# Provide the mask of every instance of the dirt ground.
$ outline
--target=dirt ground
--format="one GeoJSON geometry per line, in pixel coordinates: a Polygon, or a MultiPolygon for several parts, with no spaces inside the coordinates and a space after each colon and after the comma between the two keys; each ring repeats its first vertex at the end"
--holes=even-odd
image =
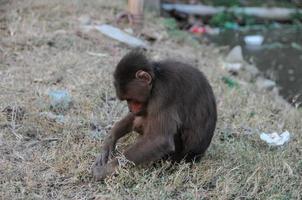
{"type": "MultiPolygon", "coordinates": [[[[125,104],[116,100],[112,82],[112,72],[119,59],[130,49],[126,46],[108,38],[95,31],[86,32],[82,30],[81,24],[87,15],[95,23],[114,23],[115,15],[123,11],[125,1],[107,1],[101,0],[91,1],[27,0],[2,0],[0,4],[0,110],[4,110],[0,115],[0,199],[302,199],[302,135],[301,110],[297,110],[281,101],[277,101],[271,93],[257,90],[256,86],[239,79],[240,87],[230,88],[221,80],[223,76],[229,76],[221,67],[223,55],[220,49],[211,45],[194,45],[191,41],[170,37],[163,24],[162,19],[149,13],[145,17],[145,25],[143,32],[154,35],[157,39],[151,46],[148,54],[152,59],[173,58],[190,63],[199,68],[207,75],[213,87],[217,99],[219,118],[213,142],[205,155],[200,162],[190,165],[185,163],[173,164],[163,161],[148,167],[130,166],[118,169],[118,174],[108,178],[103,182],[95,182],[91,180],[90,167],[100,150],[102,140],[114,122],[127,112],[125,104]],[[60,116],[52,112],[48,93],[57,89],[69,91],[73,104],[60,116]],[[292,133],[289,144],[278,148],[270,147],[258,138],[260,132],[286,131],[292,133]]],[[[118,144],[118,150],[122,151],[125,143],[130,143],[133,137],[128,137],[118,144]]],[[[119,26],[124,29],[127,24],[119,26]]]]}

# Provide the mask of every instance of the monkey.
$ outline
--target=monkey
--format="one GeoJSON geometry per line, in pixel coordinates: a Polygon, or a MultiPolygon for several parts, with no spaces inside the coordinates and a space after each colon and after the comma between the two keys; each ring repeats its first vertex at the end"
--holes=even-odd
{"type": "Polygon", "coordinates": [[[216,100],[211,85],[203,73],[196,68],[188,64],[170,59],[159,61],[153,61],[147,58],[143,51],[136,49],[131,51],[122,58],[117,65],[113,74],[115,91],[118,99],[122,101],[126,101],[129,109],[129,113],[119,121],[115,123],[109,134],[104,140],[101,153],[96,159],[92,167],[92,174],[95,180],[101,180],[114,173],[116,168],[119,164],[117,158],[111,158],[117,142],[120,138],[133,131],[137,132],[140,134],[134,143],[127,148],[123,154],[130,161],[137,165],[168,158],[176,162],[197,160],[203,155],[210,144],[216,127],[217,115],[216,100]]]}

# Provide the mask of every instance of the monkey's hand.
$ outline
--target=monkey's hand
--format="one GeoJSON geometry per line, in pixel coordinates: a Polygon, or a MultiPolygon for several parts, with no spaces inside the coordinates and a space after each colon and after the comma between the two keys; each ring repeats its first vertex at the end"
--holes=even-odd
{"type": "Polygon", "coordinates": [[[115,149],[115,143],[111,136],[110,136],[106,138],[103,145],[101,153],[96,159],[94,163],[91,168],[92,174],[95,180],[103,179],[106,175],[108,170],[107,169],[107,163],[109,159],[109,157],[112,157],[113,152],[115,149]]]}
{"type": "Polygon", "coordinates": [[[99,163],[95,163],[92,167],[92,172],[93,178],[95,181],[99,181],[104,179],[108,176],[112,175],[115,171],[116,167],[118,166],[118,162],[117,159],[115,159],[110,162],[104,165],[102,165],[99,163]]]}
{"type": "Polygon", "coordinates": [[[109,161],[107,160],[111,159],[115,150],[115,141],[116,140],[112,139],[112,136],[110,136],[106,138],[103,145],[101,153],[96,160],[96,162],[101,163],[99,164],[104,165],[109,161]]]}

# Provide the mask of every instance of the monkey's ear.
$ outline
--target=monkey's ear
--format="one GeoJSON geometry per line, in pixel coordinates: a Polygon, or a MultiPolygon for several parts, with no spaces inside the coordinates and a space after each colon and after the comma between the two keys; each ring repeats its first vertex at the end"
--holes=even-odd
{"type": "Polygon", "coordinates": [[[142,70],[138,70],[136,73],[136,78],[144,81],[148,83],[149,85],[152,81],[152,78],[150,74],[149,73],[142,70]]]}

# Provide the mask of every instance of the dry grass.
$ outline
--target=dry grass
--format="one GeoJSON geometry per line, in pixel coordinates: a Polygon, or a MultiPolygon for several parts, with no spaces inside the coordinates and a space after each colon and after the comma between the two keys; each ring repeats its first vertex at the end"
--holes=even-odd
{"type": "MultiPolygon", "coordinates": [[[[14,108],[24,107],[25,111],[24,119],[20,123],[12,118],[9,122],[3,112],[0,116],[0,199],[187,199],[301,199],[302,178],[302,160],[301,113],[276,100],[273,95],[265,92],[257,91],[253,84],[242,84],[239,89],[230,89],[220,80],[226,73],[220,67],[220,54],[217,48],[209,46],[195,46],[168,38],[159,18],[147,15],[147,31],[161,34],[161,39],[153,44],[149,54],[154,58],[174,57],[199,66],[209,78],[214,88],[218,103],[219,119],[213,143],[204,158],[191,166],[186,164],[173,165],[167,162],[156,163],[148,168],[134,167],[120,169],[118,175],[107,179],[102,183],[92,183],[89,168],[100,149],[101,139],[95,139],[91,127],[91,123],[99,128],[98,138],[102,138],[114,122],[127,112],[125,105],[115,100],[112,84],[111,72],[118,61],[129,49],[125,46],[111,40],[96,32],[82,33],[78,24],[78,18],[85,14],[99,22],[112,22],[116,13],[121,11],[124,1],[81,1],[37,0],[21,1],[0,1],[0,109],[10,106],[14,108]],[[47,92],[53,89],[66,89],[71,93],[74,106],[65,113],[65,123],[59,123],[39,114],[43,112],[50,112],[47,92]],[[293,134],[289,144],[280,148],[270,148],[259,139],[258,133],[287,130],[293,134]]],[[[122,150],[123,146],[119,144],[118,149],[122,150]]]]}

